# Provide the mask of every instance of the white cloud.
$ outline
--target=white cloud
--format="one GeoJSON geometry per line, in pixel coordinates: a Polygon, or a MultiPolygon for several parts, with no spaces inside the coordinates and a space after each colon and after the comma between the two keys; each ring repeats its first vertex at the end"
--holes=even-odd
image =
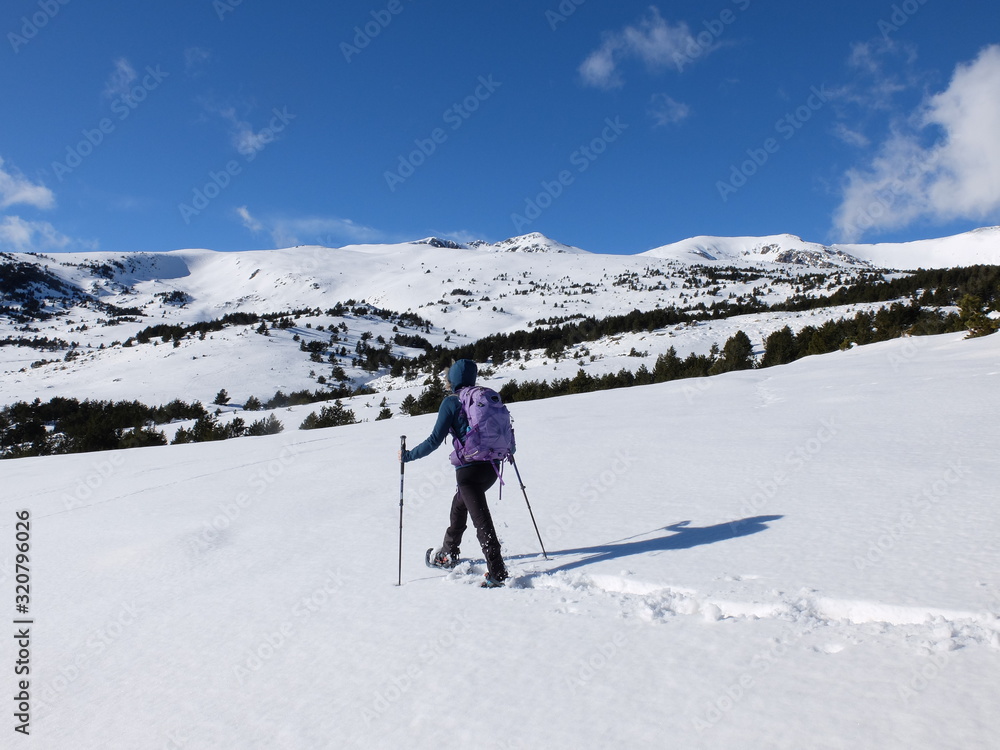
{"type": "Polygon", "coordinates": [[[106,82],[103,94],[105,98],[112,99],[129,94],[131,90],[131,85],[138,77],[136,72],[130,62],[125,58],[119,58],[115,63],[115,68],[112,74],[106,82]]]}
{"type": "Polygon", "coordinates": [[[662,127],[680,122],[690,116],[691,110],[690,106],[676,101],[666,94],[661,93],[652,95],[648,109],[656,127],[662,127]]]}
{"type": "Polygon", "coordinates": [[[875,40],[853,44],[847,65],[858,75],[858,81],[838,90],[838,98],[869,110],[886,111],[894,109],[896,97],[925,84],[915,69],[917,55],[915,46],[890,40],[875,40]]]}
{"type": "Polygon", "coordinates": [[[838,139],[847,144],[858,147],[866,147],[870,145],[870,139],[860,131],[849,127],[843,123],[838,122],[834,126],[834,134],[838,139]]]}
{"type": "Polygon", "coordinates": [[[663,19],[656,7],[651,7],[648,13],[636,24],[627,26],[620,31],[606,35],[601,46],[589,55],[579,67],[579,73],[586,84],[605,89],[620,88],[624,82],[618,70],[621,60],[633,58],[640,59],[651,70],[673,66],[679,70],[692,61],[688,53],[693,49],[697,50],[699,56],[708,51],[698,45],[684,21],[673,26],[663,19]]]}
{"type": "Polygon", "coordinates": [[[0,221],[0,247],[16,252],[34,252],[63,249],[70,243],[70,239],[56,230],[50,223],[39,221],[28,221],[16,216],[4,216],[0,221]]]}
{"type": "Polygon", "coordinates": [[[926,99],[918,111],[908,121],[896,125],[869,164],[846,173],[842,201],[834,216],[834,230],[846,241],[856,240],[868,231],[879,231],[900,228],[919,220],[947,221],[966,219],[994,221],[1000,216],[1000,101],[1000,45],[992,45],[982,50],[973,62],[958,65],[947,89],[926,99]]]}
{"type": "Polygon", "coordinates": [[[351,220],[333,217],[279,217],[260,220],[253,216],[246,206],[241,206],[235,210],[246,228],[255,233],[266,232],[270,235],[275,247],[288,247],[306,244],[317,244],[331,246],[346,244],[385,241],[385,234],[377,229],[356,223],[351,220]]]}
{"type": "Polygon", "coordinates": [[[53,207],[55,203],[54,193],[43,185],[35,184],[18,172],[4,169],[4,160],[0,156],[0,208],[5,208],[17,204],[23,204],[42,209],[48,209],[53,207]]]}
{"type": "Polygon", "coordinates": [[[192,77],[197,77],[202,74],[204,66],[211,60],[212,56],[209,50],[199,47],[191,47],[185,49],[183,53],[185,66],[185,72],[192,77]]]}
{"type": "Polygon", "coordinates": [[[240,206],[235,210],[241,219],[243,224],[247,229],[256,234],[264,229],[263,224],[251,215],[247,206],[240,206]]]}
{"type": "Polygon", "coordinates": [[[233,127],[230,134],[233,145],[240,154],[248,157],[252,157],[262,150],[273,140],[273,136],[269,133],[255,131],[251,124],[237,117],[234,109],[230,108],[222,111],[222,115],[231,122],[233,127]]]}
{"type": "MultiPolygon", "coordinates": [[[[237,110],[236,105],[222,106],[207,101],[204,105],[207,111],[226,120],[230,124],[229,132],[231,143],[238,153],[250,160],[272,143],[280,136],[280,132],[283,128],[264,127],[259,131],[254,129],[253,125],[242,117],[237,110]]],[[[246,104],[243,109],[251,109],[252,105],[246,104]]]]}
{"type": "Polygon", "coordinates": [[[276,246],[288,246],[307,243],[311,244],[336,245],[343,243],[360,243],[377,241],[383,238],[382,233],[373,228],[357,224],[349,219],[325,217],[305,217],[301,218],[285,218],[276,220],[269,230],[276,246]]]}

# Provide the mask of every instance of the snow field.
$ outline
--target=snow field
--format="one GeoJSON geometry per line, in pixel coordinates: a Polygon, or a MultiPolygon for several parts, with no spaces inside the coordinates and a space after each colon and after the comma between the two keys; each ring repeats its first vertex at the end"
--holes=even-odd
{"type": "Polygon", "coordinates": [[[966,340],[952,335],[875,344],[764,370],[513,405],[520,471],[550,559],[543,560],[519,486],[509,466],[502,499],[489,495],[513,576],[508,588],[486,592],[474,586],[483,567],[471,528],[463,548],[471,562],[452,574],[425,568],[422,552],[441,541],[454,481],[445,448],[405,467],[403,586],[396,587],[400,434],[413,445],[429,433],[434,415],[260,438],[3,462],[0,535],[12,536],[14,508],[32,512],[35,628],[32,741],[40,747],[298,748],[483,746],[488,748],[729,747],[903,748],[992,747],[1000,727],[995,710],[1000,694],[1000,559],[994,402],[1000,368],[1000,337],[966,340]]]}

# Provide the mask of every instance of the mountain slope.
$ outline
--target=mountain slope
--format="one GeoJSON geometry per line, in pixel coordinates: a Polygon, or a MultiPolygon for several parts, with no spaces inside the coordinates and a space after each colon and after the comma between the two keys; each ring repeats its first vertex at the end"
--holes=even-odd
{"type": "MultiPolygon", "coordinates": [[[[840,250],[805,241],[798,237],[786,234],[763,237],[696,237],[650,250],[641,255],[649,257],[671,259],[689,263],[701,262],[735,264],[741,265],[767,263],[791,264],[822,269],[868,267],[870,263],[840,250]]],[[[863,252],[865,248],[859,247],[859,252],[863,252]]]]}
{"type": "Polygon", "coordinates": [[[925,268],[944,268],[982,264],[997,265],[1000,261],[1000,227],[984,227],[962,234],[938,239],[917,241],[905,243],[882,243],[863,245],[834,245],[833,248],[864,258],[881,267],[906,269],[925,268]]]}
{"type": "MultiPolygon", "coordinates": [[[[251,396],[266,399],[277,391],[314,390],[344,373],[353,387],[369,383],[395,403],[421,385],[362,368],[357,349],[365,336],[390,346],[398,333],[408,338],[395,352],[416,357],[425,345],[455,347],[495,333],[509,333],[567,320],[629,315],[635,310],[710,308],[721,303],[774,304],[801,292],[822,296],[861,277],[876,274],[865,258],[870,249],[885,259],[963,257],[974,250],[978,258],[999,260],[996,227],[948,239],[911,243],[919,248],[879,246],[827,247],[788,235],[734,238],[698,237],[632,256],[593,254],[534,233],[496,243],[459,243],[434,238],[392,245],[357,245],[334,249],[314,246],[228,253],[194,249],[162,253],[93,253],[49,255],[3,255],[0,259],[0,404],[63,396],[81,398],[133,398],[156,404],[175,399],[210,401],[224,387],[240,404],[251,396]],[[231,322],[207,335],[176,331],[242,314],[268,317],[269,336],[257,335],[259,321],[231,322]],[[132,346],[139,332],[161,329],[148,345],[132,346]],[[169,379],[149,375],[161,367],[173,374],[169,379]],[[322,347],[318,362],[303,346],[322,347]],[[281,315],[291,327],[277,328],[281,315]]],[[[673,346],[681,356],[708,351],[742,329],[761,352],[765,336],[787,324],[795,330],[874,307],[863,305],[786,315],[764,314],[660,330],[641,336],[619,336],[577,347],[571,364],[546,358],[544,349],[530,353],[533,363],[510,363],[497,375],[543,379],[571,376],[580,368],[598,374],[653,365],[657,356],[673,346]]]]}
{"type": "MultiPolygon", "coordinates": [[[[993,401],[1000,369],[1000,336],[973,340],[950,336],[891,341],[770,369],[515,405],[519,466],[551,560],[543,560],[516,483],[489,494],[514,577],[508,589],[482,592],[470,577],[426,570],[421,554],[441,539],[454,478],[443,450],[405,468],[403,587],[396,587],[399,481],[395,452],[402,431],[413,444],[431,430],[433,416],[226,442],[3,462],[2,533],[12,539],[15,507],[32,511],[32,611],[38,631],[32,662],[32,735],[45,748],[432,748],[446,745],[518,748],[662,748],[665,736],[678,747],[889,748],[989,747],[1000,730],[1000,563],[995,418],[981,405],[993,401]]],[[[0,645],[0,659],[12,664],[14,641],[0,645]]],[[[478,557],[471,529],[463,551],[478,557]]]]}

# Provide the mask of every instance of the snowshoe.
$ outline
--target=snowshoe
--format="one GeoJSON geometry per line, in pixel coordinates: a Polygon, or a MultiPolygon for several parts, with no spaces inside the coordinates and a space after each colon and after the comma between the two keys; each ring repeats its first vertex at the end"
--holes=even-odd
{"type": "Polygon", "coordinates": [[[460,561],[458,557],[450,555],[440,550],[436,552],[433,548],[429,548],[425,554],[425,562],[428,567],[443,569],[452,569],[458,565],[460,561]]]}
{"type": "Polygon", "coordinates": [[[484,578],[484,581],[480,585],[481,588],[495,588],[504,587],[505,585],[504,581],[496,578],[487,573],[484,578]]]}

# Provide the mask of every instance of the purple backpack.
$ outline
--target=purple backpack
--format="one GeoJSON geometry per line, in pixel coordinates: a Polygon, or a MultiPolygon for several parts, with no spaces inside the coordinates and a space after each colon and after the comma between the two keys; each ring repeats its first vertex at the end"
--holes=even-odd
{"type": "Polygon", "coordinates": [[[469,425],[469,431],[463,436],[454,438],[454,449],[451,455],[451,461],[456,467],[475,461],[505,460],[515,453],[515,441],[510,414],[497,392],[484,386],[469,386],[460,389],[457,395],[469,425]]]}

